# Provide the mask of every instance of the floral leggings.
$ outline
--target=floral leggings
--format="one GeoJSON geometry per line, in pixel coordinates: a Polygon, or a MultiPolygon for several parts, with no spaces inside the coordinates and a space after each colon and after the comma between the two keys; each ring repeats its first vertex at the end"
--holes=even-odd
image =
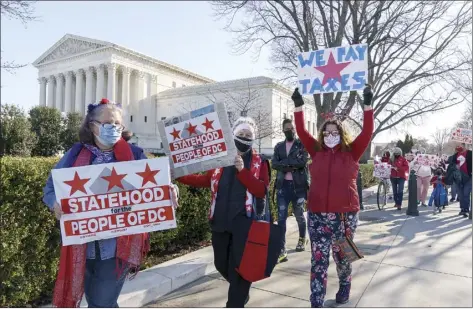
{"type": "MultiPolygon", "coordinates": [[[[333,258],[337,265],[337,270],[340,286],[349,285],[351,281],[352,266],[348,261],[340,256],[340,251],[339,247],[333,244],[333,240],[345,238],[345,225],[340,218],[340,213],[312,213],[308,212],[308,228],[311,244],[311,270],[310,287],[311,291],[310,300],[312,307],[323,307],[327,283],[327,273],[329,265],[330,251],[331,247],[333,251],[333,258]]],[[[345,214],[345,219],[347,223],[347,234],[353,238],[358,222],[358,215],[355,211],[345,214]]]]}

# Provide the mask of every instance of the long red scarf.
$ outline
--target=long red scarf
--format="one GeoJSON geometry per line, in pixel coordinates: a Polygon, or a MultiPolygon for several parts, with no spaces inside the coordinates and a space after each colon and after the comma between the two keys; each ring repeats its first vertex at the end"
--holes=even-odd
{"type": "MultiPolygon", "coordinates": [[[[53,306],[63,308],[75,308],[79,307],[84,293],[84,284],[86,260],[86,252],[87,244],[80,245],[62,246],[60,256],[59,269],[55,286],[53,298],[53,306]]],[[[149,250],[148,233],[117,237],[117,248],[116,257],[121,260],[128,262],[119,268],[117,262],[117,279],[121,277],[123,271],[128,270],[127,266],[137,273],[142,261],[149,250]]],[[[134,160],[130,145],[122,139],[115,144],[113,151],[117,161],[127,161],[134,160]]],[[[91,152],[84,147],[79,154],[73,166],[85,166],[90,164],[91,152]]]]}

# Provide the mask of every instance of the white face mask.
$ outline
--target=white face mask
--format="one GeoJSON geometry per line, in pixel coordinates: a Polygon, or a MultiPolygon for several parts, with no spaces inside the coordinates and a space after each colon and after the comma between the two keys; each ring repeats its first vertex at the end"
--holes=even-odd
{"type": "Polygon", "coordinates": [[[327,147],[332,148],[339,144],[340,144],[340,136],[334,136],[330,135],[325,137],[324,138],[324,143],[327,147]]]}

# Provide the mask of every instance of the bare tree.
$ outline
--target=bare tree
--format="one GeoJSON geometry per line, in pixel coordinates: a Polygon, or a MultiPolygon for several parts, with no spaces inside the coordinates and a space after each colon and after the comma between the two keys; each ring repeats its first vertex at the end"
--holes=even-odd
{"type": "MultiPolygon", "coordinates": [[[[37,1],[25,1],[18,0],[14,1],[0,1],[0,13],[3,18],[13,19],[18,20],[26,26],[29,22],[38,20],[38,18],[35,14],[35,10],[34,6],[37,1]]],[[[28,64],[18,64],[13,61],[4,61],[0,57],[1,61],[1,69],[3,69],[10,73],[14,73],[18,69],[26,66],[28,64]]]]}
{"type": "Polygon", "coordinates": [[[448,142],[451,134],[451,129],[445,128],[443,129],[437,129],[431,136],[433,140],[436,152],[439,154],[442,154],[446,143],[448,142]]]}
{"type": "MultiPolygon", "coordinates": [[[[368,43],[369,82],[374,88],[374,110],[376,125],[374,136],[407,121],[414,123],[425,114],[439,111],[461,103],[463,99],[454,96],[455,89],[449,82],[452,72],[467,70],[467,60],[460,56],[459,42],[470,39],[471,33],[471,2],[439,1],[419,1],[393,0],[385,1],[369,0],[365,1],[345,0],[258,1],[254,0],[234,1],[217,0],[211,2],[216,16],[227,20],[226,29],[236,34],[234,45],[234,53],[245,53],[252,49],[258,56],[262,48],[269,47],[272,52],[271,59],[277,71],[282,74],[282,81],[295,82],[297,75],[296,55],[300,52],[353,44],[368,43]],[[241,16],[242,23],[235,25],[236,15],[241,16]]],[[[314,95],[314,100],[318,115],[317,122],[319,127],[324,122],[320,114],[345,109],[354,122],[361,128],[361,98],[355,91],[348,93],[314,95]]]]}
{"type": "MultiPolygon", "coordinates": [[[[226,105],[229,118],[231,124],[241,116],[250,117],[254,119],[257,125],[257,129],[255,138],[255,142],[260,153],[263,144],[266,139],[270,139],[278,136],[281,132],[281,121],[277,120],[273,121],[271,110],[262,105],[263,94],[260,89],[253,89],[248,81],[247,91],[239,92],[232,92],[225,89],[212,90],[210,86],[206,92],[198,93],[197,94],[206,98],[209,102],[214,103],[223,101],[226,105]]],[[[186,112],[202,107],[202,102],[190,102],[181,106],[181,109],[186,112]]]]}

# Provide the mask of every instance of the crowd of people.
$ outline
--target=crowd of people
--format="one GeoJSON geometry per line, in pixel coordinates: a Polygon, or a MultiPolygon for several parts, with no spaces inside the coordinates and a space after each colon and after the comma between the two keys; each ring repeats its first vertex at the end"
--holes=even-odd
{"type": "MultiPolygon", "coordinates": [[[[440,185],[444,191],[441,195],[448,195],[449,190],[451,195],[450,203],[455,202],[460,202],[460,215],[466,218],[469,214],[471,205],[472,157],[472,150],[468,149],[466,144],[463,143],[455,148],[455,153],[448,156],[442,156],[434,166],[422,164],[418,164],[416,156],[426,154],[425,149],[421,149],[412,153],[403,155],[402,151],[399,147],[395,147],[392,152],[392,157],[390,151],[385,151],[379,161],[390,164],[392,169],[390,179],[396,208],[401,209],[405,181],[408,180],[411,171],[414,171],[416,178],[418,207],[427,207],[427,197],[430,186],[434,189],[440,185]]],[[[439,191],[434,191],[429,202],[429,207],[432,202],[433,198],[439,191]]],[[[444,209],[449,199],[445,199],[440,206],[444,209]]]]}
{"type": "MultiPolygon", "coordinates": [[[[210,218],[215,265],[217,270],[229,283],[226,307],[244,307],[247,303],[252,282],[246,280],[238,270],[238,262],[242,253],[241,242],[236,241],[249,221],[263,220],[271,221],[268,215],[268,197],[271,167],[277,171],[275,186],[277,198],[277,225],[283,232],[278,244],[279,262],[288,261],[285,237],[288,208],[291,203],[299,228],[299,239],[295,251],[303,251],[309,241],[311,252],[310,301],[312,307],[323,307],[326,292],[330,250],[337,265],[339,289],[336,295],[336,303],[343,304],[349,301],[351,287],[352,257],[342,242],[347,241],[356,253],[356,247],[352,242],[357,226],[361,200],[357,183],[360,158],[366,149],[372,137],[374,124],[372,104],[373,92],[368,85],[363,92],[364,116],[362,133],[352,141],[340,121],[336,117],[328,118],[322,126],[317,137],[311,135],[305,128],[303,105],[304,100],[296,87],[293,94],[295,126],[290,119],[281,123],[286,139],[275,147],[271,164],[253,148],[257,126],[251,118],[242,117],[235,122],[233,128],[233,137],[238,152],[233,165],[208,171],[203,174],[180,177],[176,181],[186,185],[201,188],[206,187],[211,189],[210,218]],[[308,209],[307,222],[304,213],[306,200],[308,209]],[[309,235],[307,240],[306,227],[309,235]]],[[[149,249],[149,234],[139,234],[95,241],[83,245],[62,247],[58,276],[55,288],[53,305],[59,307],[78,307],[84,293],[89,307],[118,307],[117,301],[130,268],[138,271],[141,262],[149,249]],[[139,247],[130,248],[130,243],[138,243],[139,247]]],[[[80,141],[68,151],[54,168],[64,168],[122,161],[147,159],[142,149],[127,142],[132,134],[124,131],[121,107],[105,99],[98,103],[89,105],[88,111],[79,133],[80,141]]],[[[395,148],[392,159],[388,153],[383,159],[392,163],[393,168],[391,177],[396,207],[401,208],[404,184],[409,172],[409,165],[399,148],[395,148]]],[[[451,159],[458,164],[462,177],[456,188],[463,212],[468,208],[466,195],[471,187],[471,152],[461,148],[451,159]]],[[[44,201],[59,220],[63,213],[57,201],[50,175],[44,190],[44,201]]],[[[429,183],[430,174],[418,171],[420,204],[425,204],[426,187],[429,183]]],[[[177,208],[179,195],[177,186],[171,185],[172,204],[177,208]]]]}

